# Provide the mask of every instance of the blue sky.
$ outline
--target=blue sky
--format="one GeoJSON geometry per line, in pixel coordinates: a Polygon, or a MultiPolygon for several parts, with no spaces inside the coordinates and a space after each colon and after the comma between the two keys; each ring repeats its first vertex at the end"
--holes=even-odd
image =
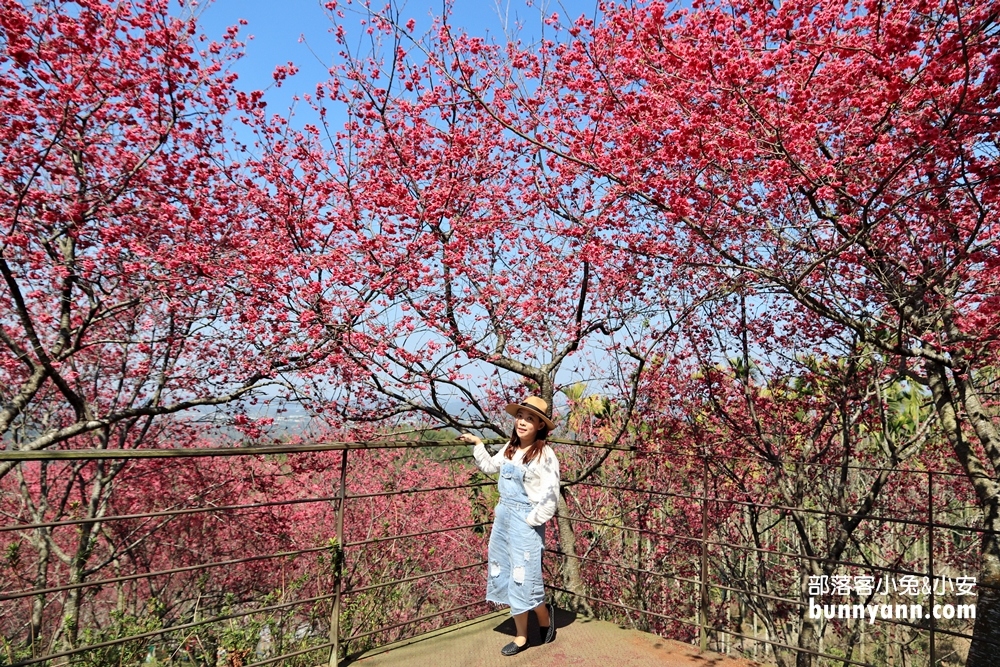
{"type": "MultiPolygon", "coordinates": [[[[327,78],[327,69],[338,49],[330,31],[331,26],[321,0],[213,0],[203,11],[200,23],[209,38],[219,37],[227,27],[245,18],[249,24],[240,30],[242,36],[254,36],[247,42],[246,55],[235,66],[241,90],[266,89],[274,83],[271,75],[275,66],[292,61],[299,69],[299,73],[284,83],[280,90],[268,90],[271,111],[282,113],[294,95],[313,91],[316,83],[327,78]]],[[[598,0],[454,0],[452,23],[470,33],[502,39],[505,24],[512,29],[519,23],[522,27],[520,34],[523,41],[529,42],[541,36],[541,17],[554,13],[574,19],[583,14],[594,16],[598,0]]],[[[400,3],[404,17],[416,19],[418,33],[430,25],[432,15],[442,13],[442,0],[412,0],[400,3]]],[[[360,37],[359,15],[348,15],[343,22],[349,33],[360,37]]],[[[371,4],[378,6],[382,2],[375,0],[371,4]]],[[[350,8],[341,0],[341,5],[350,8]]]]}

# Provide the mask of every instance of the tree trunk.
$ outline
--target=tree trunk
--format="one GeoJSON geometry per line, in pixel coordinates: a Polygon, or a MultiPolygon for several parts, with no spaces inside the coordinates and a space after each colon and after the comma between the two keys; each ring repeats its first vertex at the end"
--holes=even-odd
{"type": "Polygon", "coordinates": [[[806,612],[802,619],[801,629],[798,636],[798,648],[803,649],[797,652],[796,661],[796,667],[812,667],[814,659],[813,652],[818,652],[818,635],[815,621],[809,618],[806,612]]]}
{"type": "MultiPolygon", "coordinates": [[[[927,363],[928,382],[942,427],[976,492],[986,531],[982,534],[981,565],[977,588],[978,595],[973,636],[966,667],[991,667],[996,664],[996,656],[1000,648],[1000,533],[1000,487],[965,437],[956,406],[955,398],[946,367],[939,363],[927,363]]],[[[974,420],[989,419],[982,411],[974,409],[965,411],[974,420]]],[[[993,430],[982,424],[972,424],[979,436],[993,430]]],[[[960,386],[961,393],[967,400],[975,394],[960,386]]],[[[991,453],[988,441],[986,451],[991,453]]]]}
{"type": "MultiPolygon", "coordinates": [[[[586,596],[587,590],[580,573],[580,563],[576,549],[575,534],[572,522],[569,519],[569,510],[565,499],[566,489],[561,487],[557,505],[557,514],[556,519],[559,530],[560,550],[565,556],[561,571],[565,588],[573,592],[569,599],[570,609],[575,612],[593,616],[593,611],[586,596]]],[[[539,383],[540,396],[549,406],[548,415],[551,419],[555,388],[553,378],[549,373],[541,373],[536,379],[539,383]]]]}
{"type": "MultiPolygon", "coordinates": [[[[87,575],[87,567],[95,549],[97,532],[100,526],[100,521],[105,511],[101,502],[106,490],[110,488],[110,483],[122,468],[118,465],[111,474],[105,474],[102,463],[98,460],[85,515],[93,521],[80,525],[75,554],[69,558],[69,584],[82,584],[87,575]]],[[[80,611],[84,600],[84,588],[74,588],[68,592],[63,608],[62,632],[64,645],[68,649],[76,648],[79,638],[80,611]]]]}
{"type": "MultiPolygon", "coordinates": [[[[965,667],[988,667],[997,665],[997,656],[1000,651],[1000,559],[997,555],[998,547],[996,535],[983,535],[983,562],[977,582],[976,619],[973,632],[973,638],[965,667]]],[[[998,530],[1000,526],[994,525],[992,530],[998,530]]]]}
{"type": "Polygon", "coordinates": [[[569,514],[568,506],[564,496],[565,490],[561,491],[558,501],[557,523],[559,527],[559,534],[560,548],[565,557],[561,570],[564,586],[574,594],[569,599],[570,610],[593,617],[593,611],[586,596],[587,590],[580,573],[580,562],[577,556],[575,541],[575,535],[572,524],[568,518],[569,514]]]}
{"type": "MultiPolygon", "coordinates": [[[[74,589],[68,592],[63,607],[62,625],[63,647],[66,651],[76,648],[78,637],[79,627],[80,589],[74,589]]],[[[75,575],[70,578],[70,584],[81,583],[75,575]]]]}
{"type": "MultiPolygon", "coordinates": [[[[37,595],[32,598],[29,641],[31,642],[32,657],[36,657],[45,651],[41,647],[43,615],[45,606],[45,595],[37,595]]],[[[37,554],[36,565],[36,572],[34,580],[35,589],[43,589],[47,586],[50,555],[48,544],[44,536],[38,535],[31,540],[37,554]]],[[[36,533],[41,531],[46,529],[36,529],[36,533]]]]}
{"type": "MultiPolygon", "coordinates": [[[[84,588],[75,588],[68,591],[63,605],[61,631],[64,649],[69,650],[77,647],[79,636],[80,608],[83,601],[84,588]]],[[[89,537],[92,526],[84,524],[82,531],[80,548],[70,563],[68,583],[72,585],[84,583],[85,575],[85,568],[92,550],[89,537]]]]}
{"type": "MultiPolygon", "coordinates": [[[[796,651],[795,667],[812,667],[815,657],[812,652],[818,652],[819,646],[819,635],[817,631],[818,621],[809,617],[809,604],[800,608],[800,628],[797,640],[797,647],[804,651],[796,651]]],[[[822,575],[827,574],[823,568],[819,567],[816,561],[810,559],[803,570],[800,585],[802,599],[808,603],[810,599],[808,588],[809,576],[814,575],[822,575]]]]}

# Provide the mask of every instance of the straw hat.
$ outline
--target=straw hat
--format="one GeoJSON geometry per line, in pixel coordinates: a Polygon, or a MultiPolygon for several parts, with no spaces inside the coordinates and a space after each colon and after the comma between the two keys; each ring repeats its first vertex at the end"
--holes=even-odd
{"type": "Polygon", "coordinates": [[[507,405],[506,412],[515,417],[518,410],[524,410],[533,414],[540,418],[546,425],[550,431],[555,428],[555,424],[546,414],[548,410],[548,403],[539,397],[534,396],[530,396],[520,403],[511,403],[507,405]]]}

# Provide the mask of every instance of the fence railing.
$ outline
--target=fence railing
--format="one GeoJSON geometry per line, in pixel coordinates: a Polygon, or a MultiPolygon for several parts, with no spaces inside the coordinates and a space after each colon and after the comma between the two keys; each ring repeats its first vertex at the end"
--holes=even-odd
{"type": "MultiPolygon", "coordinates": [[[[29,467],[81,462],[240,457],[244,460],[285,459],[320,454],[330,492],[252,501],[226,495],[226,503],[107,513],[107,506],[49,520],[15,520],[0,527],[8,570],[39,585],[17,586],[18,576],[3,577],[0,606],[5,645],[0,665],[99,664],[100,651],[110,651],[122,662],[145,644],[155,661],[157,647],[177,656],[196,653],[209,663],[226,650],[223,636],[244,633],[242,651],[256,638],[255,654],[240,656],[245,666],[337,663],[348,653],[483,612],[482,587],[493,480],[470,476],[474,468],[460,456],[436,463],[444,473],[435,484],[365,490],[350,475],[371,473],[371,462],[350,452],[385,452],[457,447],[459,442],[390,441],[178,450],[70,450],[0,453],[0,460],[16,460],[29,467]],[[19,544],[32,542],[41,550],[59,548],[77,534],[97,535],[124,526],[120,533],[161,541],[184,539],[171,522],[192,517],[240,524],[244,534],[253,534],[254,512],[298,511],[312,507],[311,526],[335,525],[309,545],[186,563],[143,562],[126,541],[103,562],[80,567],[48,565],[50,572],[26,566],[19,544]],[[110,592],[123,596],[197,595],[159,624],[123,624],[107,604],[82,615],[82,602],[110,592]],[[214,594],[224,593],[228,575],[273,576],[279,571],[294,580],[275,598],[274,587],[239,584],[237,597],[202,605],[213,576],[221,577],[214,594]],[[414,529],[406,520],[434,516],[423,497],[446,498],[449,508],[465,504],[464,520],[414,529]],[[404,594],[408,611],[393,617],[367,609],[365,599],[380,604],[404,594]],[[70,638],[61,619],[71,602],[79,621],[70,638]],[[380,515],[382,503],[396,500],[397,524],[380,515]],[[444,562],[426,554],[433,540],[450,554],[444,562]],[[115,634],[85,631],[88,624],[104,630],[118,618],[115,634]],[[260,621],[284,613],[282,623],[260,621]],[[183,581],[172,589],[162,581],[183,581]],[[407,562],[410,569],[387,566],[407,562]]],[[[766,660],[781,650],[847,665],[870,665],[905,641],[926,647],[928,666],[941,658],[941,639],[971,641],[971,623],[955,619],[886,617],[810,618],[817,606],[825,612],[831,605],[822,587],[845,571],[875,573],[935,584],[911,597],[930,611],[946,596],[935,592],[938,581],[953,585],[972,568],[970,546],[982,528],[955,520],[968,514],[961,476],[952,471],[846,466],[861,477],[887,471],[889,478],[882,496],[865,509],[810,507],[810,496],[791,504],[768,492],[767,463],[680,456],[667,475],[645,470],[650,457],[619,446],[599,472],[568,487],[570,513],[562,519],[577,533],[578,553],[564,553],[557,529],[549,532],[548,589],[568,607],[585,600],[596,613],[716,650],[742,653],[766,660]],[[572,590],[558,572],[568,559],[577,561],[586,588],[572,590]],[[854,544],[831,555],[829,548],[842,525],[851,522],[854,544]],[[764,475],[753,485],[736,483],[732,464],[764,475]],[[896,515],[888,511],[904,497],[915,510],[896,515]],[[812,643],[800,640],[805,620],[815,621],[812,643]]],[[[857,591],[839,595],[850,612],[857,605],[868,615],[874,600],[894,607],[901,594],[857,591]]],[[[603,448],[592,443],[556,442],[569,481],[579,452],[603,448]]],[[[26,469],[7,489],[29,503],[36,473],[26,469]]],[[[299,515],[268,516],[262,531],[301,520],[299,515]]],[[[788,462],[787,467],[821,469],[825,464],[788,462]]],[[[85,545],[72,558],[102,556],[85,545]]],[[[302,473],[293,465],[279,473],[292,480],[302,473]]],[[[264,534],[260,546],[276,544],[264,534]]]]}
{"type": "MultiPolygon", "coordinates": [[[[467,481],[451,484],[434,484],[385,491],[349,492],[350,458],[351,451],[433,450],[435,443],[409,440],[229,448],[157,450],[69,450],[26,452],[0,451],[0,460],[18,460],[25,466],[69,462],[120,461],[162,459],[193,459],[233,457],[256,460],[324,453],[337,470],[334,493],[242,503],[237,497],[224,504],[112,514],[94,513],[87,517],[40,521],[18,521],[0,526],[0,543],[9,548],[47,531],[69,530],[156,521],[164,522],[154,533],[161,540],[174,539],[168,522],[195,517],[237,517],[238,522],[253,523],[256,512],[321,505],[327,507],[326,516],[335,522],[331,537],[323,544],[161,568],[142,568],[135,562],[136,571],[114,576],[90,576],[53,582],[65,569],[47,578],[47,585],[17,588],[14,577],[4,577],[0,605],[6,655],[0,650],[0,664],[20,665],[88,663],[100,665],[102,658],[87,657],[115,648],[120,662],[123,647],[149,643],[150,650],[166,646],[166,659],[198,652],[198,661],[215,664],[218,654],[226,655],[221,645],[215,652],[185,650],[185,643],[204,629],[217,636],[225,631],[224,624],[288,612],[294,625],[315,614],[322,604],[328,606],[324,638],[319,640],[311,630],[308,641],[286,642],[280,651],[273,647],[237,658],[245,667],[292,663],[293,658],[303,658],[302,664],[338,663],[347,646],[409,626],[425,628],[436,619],[463,619],[486,607],[480,596],[443,608],[435,604],[427,612],[376,627],[344,628],[345,605],[352,597],[443,578],[452,586],[457,575],[473,572],[476,581],[485,565],[484,535],[490,521],[477,521],[394,532],[376,531],[354,538],[345,529],[345,514],[353,504],[371,503],[379,499],[407,498],[448,493],[468,494],[493,482],[467,480],[469,467],[459,475],[467,481]],[[145,582],[153,590],[157,581],[180,575],[190,576],[247,569],[266,563],[295,563],[309,557],[320,558],[296,569],[300,577],[317,577],[315,563],[330,571],[325,586],[311,586],[315,595],[274,602],[271,595],[260,594],[229,601],[227,613],[201,614],[190,611],[177,615],[188,619],[143,632],[130,632],[101,642],[51,640],[46,651],[34,637],[18,637],[18,630],[31,625],[30,612],[21,602],[43,608],[65,608],[65,597],[75,594],[81,597],[110,588],[145,582]],[[450,533],[472,535],[471,543],[483,548],[472,549],[466,562],[382,580],[344,577],[351,554],[382,550],[393,542],[421,540],[450,533]],[[29,646],[30,656],[14,654],[17,647],[29,646]],[[364,585],[344,585],[353,579],[364,580],[364,585]],[[310,607],[309,613],[295,615],[295,610],[310,607]]],[[[123,560],[129,553],[121,552],[116,556],[123,560]]],[[[257,632],[255,639],[270,634],[257,632]]],[[[459,499],[468,506],[468,497],[459,499]]]]}
{"type": "MultiPolygon", "coordinates": [[[[784,468],[813,468],[866,476],[888,474],[882,493],[869,504],[836,510],[808,505],[823,497],[818,493],[805,494],[798,504],[776,501],[764,480],[744,492],[725,496],[714,491],[719,479],[757,472],[776,472],[773,465],[759,459],[720,458],[673,455],[673,472],[681,481],[653,477],[645,486],[588,479],[576,485],[576,504],[582,512],[565,517],[577,531],[599,534],[586,549],[617,534],[635,550],[650,553],[679,545],[687,547],[687,553],[631,562],[622,551],[610,557],[550,552],[559,559],[573,559],[593,569],[588,584],[608,579],[608,571],[626,571],[644,581],[645,592],[631,591],[631,605],[619,589],[617,597],[586,594],[587,600],[624,622],[642,619],[657,630],[716,650],[746,653],[765,647],[765,660],[777,651],[809,655],[836,665],[887,665],[886,653],[908,644],[906,664],[937,665],[942,658],[940,637],[969,643],[975,616],[975,590],[991,586],[974,580],[978,572],[979,536],[992,531],[948,518],[979,516],[964,472],[803,462],[782,462],[784,468]],[[823,553],[835,540],[833,533],[804,547],[804,539],[792,531],[780,540],[732,540],[732,527],[751,513],[758,525],[769,522],[771,534],[796,517],[801,524],[851,526],[852,547],[823,553]],[[738,619],[774,617],[787,620],[785,636],[800,640],[803,616],[818,626],[813,643],[782,641],[778,633],[747,632],[728,612],[741,607],[738,619]],[[879,591],[867,585],[863,594],[846,591],[830,596],[830,581],[855,578],[843,572],[862,573],[868,584],[891,584],[894,590],[879,591]],[[786,569],[793,592],[776,593],[760,582],[770,576],[766,569],[786,569]],[[878,636],[879,650],[860,650],[848,635],[867,631],[878,636]],[[657,596],[653,578],[690,588],[688,595],[657,596]],[[751,558],[770,559],[765,567],[748,568],[747,577],[734,576],[736,566],[751,558]],[[629,524],[620,510],[627,503],[640,522],[629,524]],[[877,550],[901,536],[910,540],[878,554],[877,550]],[[971,595],[954,598],[955,582],[961,583],[971,595]],[[879,541],[871,536],[899,529],[901,534],[879,541]],[[904,500],[903,516],[887,510],[904,500]],[[726,554],[743,554],[727,566],[726,554]],[[690,634],[678,636],[678,626],[691,628],[690,634]],[[617,505],[603,493],[620,494],[617,505]],[[742,649],[735,649],[733,639],[743,640],[742,649]],[[901,580],[910,590],[899,593],[901,580]]],[[[620,478],[627,478],[631,454],[618,463],[620,478]]],[[[553,586],[555,592],[572,595],[565,587],[553,586]]]]}

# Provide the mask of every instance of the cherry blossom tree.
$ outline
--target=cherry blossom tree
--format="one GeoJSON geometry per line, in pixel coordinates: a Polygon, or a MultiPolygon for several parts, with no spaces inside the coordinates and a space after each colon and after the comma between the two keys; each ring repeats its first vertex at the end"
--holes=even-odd
{"type": "MultiPolygon", "coordinates": [[[[507,131],[466,95],[461,84],[436,72],[439,65],[403,39],[395,29],[393,21],[376,17],[365,27],[372,40],[371,53],[357,54],[344,47],[333,78],[307,97],[323,128],[288,132],[267,147],[266,158],[283,169],[289,154],[317,155],[328,149],[329,164],[299,162],[287,172],[287,183],[317,183],[337,197],[327,202],[327,216],[340,221],[325,239],[324,253],[341,253],[365,278],[352,302],[351,322],[336,343],[338,381],[332,403],[343,423],[384,423],[409,418],[506,437],[503,406],[534,392],[553,405],[561,387],[583,378],[620,400],[617,437],[626,431],[639,374],[639,349],[651,339],[667,336],[686,311],[679,279],[660,276],[654,290],[649,259],[631,250],[642,232],[607,224],[634,209],[628,198],[604,198],[603,183],[584,172],[569,174],[553,169],[541,152],[507,131]],[[346,105],[349,120],[340,128],[328,110],[346,105]]],[[[564,549],[572,554],[572,529],[567,523],[559,529],[564,549]]],[[[580,587],[573,560],[566,563],[571,587],[580,587]]],[[[315,309],[314,321],[327,328],[325,305],[315,309]]],[[[337,4],[329,3],[332,19],[339,21],[337,4]]],[[[348,33],[337,29],[342,45],[348,33]]]]}
{"type": "MultiPolygon", "coordinates": [[[[265,115],[261,93],[237,91],[231,66],[242,50],[236,25],[215,41],[200,35],[189,4],[150,0],[132,3],[44,1],[25,3],[10,0],[0,6],[0,133],[0,434],[5,449],[177,447],[205,442],[204,413],[214,406],[224,425],[255,439],[268,422],[249,413],[254,404],[281,401],[305,390],[304,374],[325,371],[339,329],[316,326],[309,313],[358,281],[335,256],[303,252],[331,222],[325,218],[288,215],[288,201],[300,195],[236,140],[229,124],[243,121],[262,146],[278,140],[284,121],[265,115]]],[[[137,551],[142,542],[109,547],[103,518],[128,483],[118,479],[130,467],[120,461],[19,468],[3,494],[29,520],[86,519],[72,539],[41,529],[31,533],[32,585],[43,588],[62,567],[72,587],[137,551]]],[[[40,597],[31,612],[30,628],[71,647],[77,643],[84,599],[76,587],[65,594],[55,626],[45,624],[44,601],[40,597]]],[[[5,481],[18,462],[0,461],[0,480],[5,481]]],[[[326,307],[327,322],[348,311],[326,307]]],[[[314,156],[285,154],[286,163],[314,156]]],[[[325,200],[329,193],[317,187],[312,194],[325,200]]]]}
{"type": "MultiPolygon", "coordinates": [[[[383,424],[410,417],[504,436],[502,405],[532,391],[554,404],[562,389],[584,379],[602,399],[600,431],[611,441],[642,442],[657,422],[723,449],[734,434],[763,464],[754,474],[777,485],[747,484],[733,468],[721,483],[727,493],[805,503],[807,491],[835,500],[847,513],[869,511],[886,482],[876,475],[839,489],[779,474],[784,459],[837,451],[841,461],[865,463],[865,448],[881,442],[892,468],[922,443],[926,430],[903,436],[878,427],[889,400],[877,394],[905,382],[934,402],[934,423],[973,485],[984,525],[977,623],[969,665],[989,664],[1000,626],[1000,450],[995,402],[997,337],[997,167],[998,11],[989,3],[916,0],[794,0],[777,5],[741,0],[708,0],[677,12],[661,1],[601,3],[595,19],[548,16],[541,41],[499,43],[455,31],[444,16],[422,34],[394,8],[361,7],[371,52],[350,51],[342,6],[327,2],[342,51],[329,79],[305,97],[319,121],[296,127],[292,119],[270,116],[261,93],[239,93],[226,67],[240,50],[235,27],[218,44],[199,39],[194,21],[171,18],[165,0],[120,5],[50,2],[3,5],[1,191],[0,431],[8,448],[34,450],[52,446],[141,447],[165,442],[156,420],[200,406],[227,405],[233,425],[256,437],[262,432],[244,407],[255,400],[294,398],[339,424],[383,424]],[[233,117],[257,132],[248,153],[225,130],[233,117]],[[731,315],[749,300],[766,306],[753,319],[731,315]],[[332,108],[346,108],[348,123],[333,120],[332,108]]],[[[575,536],[563,501],[559,527],[570,590],[605,585],[577,568],[575,536]]],[[[840,524],[818,541],[803,521],[795,528],[800,548],[832,554],[855,534],[840,524]]],[[[593,475],[609,458],[567,456],[570,485],[593,475]]],[[[111,467],[89,478],[97,509],[118,472],[111,467]]],[[[596,511],[604,498],[580,489],[576,508],[596,511]]],[[[797,641],[815,647],[817,630],[803,626],[797,641]]],[[[584,534],[581,547],[604,550],[608,544],[584,534]]],[[[650,476],[676,452],[659,451],[650,476]]],[[[291,65],[275,71],[278,83],[295,70],[291,65]]],[[[658,567],[664,554],[644,551],[658,567]]]]}
{"type": "MultiPolygon", "coordinates": [[[[5,2],[1,11],[4,49],[0,53],[0,115],[4,119],[0,166],[0,278],[0,431],[8,448],[30,451],[70,442],[95,446],[140,446],[157,417],[274,394],[290,375],[323,361],[334,330],[304,334],[302,314],[333,281],[324,256],[297,253],[320,220],[281,216],[282,197],[259,176],[260,168],[226,129],[234,113],[253,123],[263,104],[259,93],[237,93],[229,66],[240,54],[237,25],[216,42],[198,35],[195,19],[171,16],[171,2],[155,0],[127,4],[53,1],[29,3],[5,2]]],[[[239,407],[233,409],[232,425],[252,427],[239,407]]],[[[275,129],[260,127],[263,142],[275,129]]],[[[14,464],[2,462],[0,477],[14,464]]]]}
{"type": "MultiPolygon", "coordinates": [[[[782,291],[821,318],[817,325],[844,328],[933,394],[938,419],[977,493],[985,526],[976,629],[977,638],[996,641],[999,562],[996,418],[982,402],[987,370],[996,354],[996,262],[998,172],[996,168],[997,10],[974,3],[800,3],[773,8],[751,3],[712,4],[668,20],[665,29],[654,4],[636,11],[615,11],[581,48],[596,63],[612,62],[602,55],[630,40],[643,55],[617,60],[602,73],[600,98],[616,107],[617,129],[644,124],[648,132],[628,135],[609,133],[601,151],[591,151],[587,159],[624,183],[627,175],[608,169],[610,156],[640,168],[646,183],[627,183],[674,228],[682,230],[700,261],[782,291]]],[[[968,664],[988,664],[995,649],[974,641],[968,664]]],[[[582,156],[581,134],[565,132],[574,155],[582,156]]]]}
{"type": "Polygon", "coordinates": [[[549,17],[550,38],[535,44],[492,45],[452,30],[444,23],[423,40],[395,21],[396,30],[420,44],[438,75],[461,87],[467,99],[531,149],[542,151],[542,162],[561,174],[581,174],[602,183],[601,201],[629,200],[634,205],[602,220],[604,230],[627,224],[643,233],[629,249],[669,277],[679,264],[699,268],[693,293],[740,284],[782,292],[817,316],[803,324],[847,330],[933,395],[937,418],[976,491],[985,524],[976,633],[969,664],[988,664],[996,639],[1000,567],[997,420],[989,401],[996,348],[997,129],[998,37],[996,7],[976,2],[855,2],[804,0],[776,5],[736,1],[705,2],[672,13],[665,2],[605,3],[597,20],[549,17]]]}
{"type": "MultiPolygon", "coordinates": [[[[775,308],[780,299],[757,294],[755,298],[738,297],[716,304],[699,327],[691,322],[692,347],[700,364],[690,376],[678,378],[659,369],[650,375],[646,392],[665,415],[667,404],[686,417],[649,418],[651,428],[679,435],[672,449],[689,456],[684,469],[696,468],[690,457],[703,458],[713,477],[712,530],[722,542],[747,546],[732,554],[722,548],[711,555],[721,579],[746,592],[747,610],[735,620],[736,632],[747,617],[760,622],[770,640],[814,652],[835,647],[856,651],[860,623],[849,632],[809,617],[807,606],[810,581],[843,573],[842,562],[877,562],[886,567],[923,568],[923,561],[903,559],[910,546],[893,556],[887,535],[899,526],[882,524],[879,517],[921,519],[899,505],[900,498],[914,495],[926,504],[920,476],[893,474],[901,467],[912,468],[923,452],[940,442],[925,395],[916,392],[877,354],[846,331],[827,328],[822,335],[804,324],[817,316],[790,303],[779,316],[775,308]],[[916,407],[915,417],[898,409],[897,397],[902,394],[916,407]],[[795,558],[773,560],[776,553],[796,554],[795,558]],[[683,408],[676,405],[677,395],[686,396],[683,408]]],[[[800,664],[812,658],[774,646],[774,655],[779,664],[800,664]]],[[[921,547],[925,533],[910,526],[904,539],[921,547]]],[[[719,627],[733,626],[724,619],[717,620],[719,627]]]]}

